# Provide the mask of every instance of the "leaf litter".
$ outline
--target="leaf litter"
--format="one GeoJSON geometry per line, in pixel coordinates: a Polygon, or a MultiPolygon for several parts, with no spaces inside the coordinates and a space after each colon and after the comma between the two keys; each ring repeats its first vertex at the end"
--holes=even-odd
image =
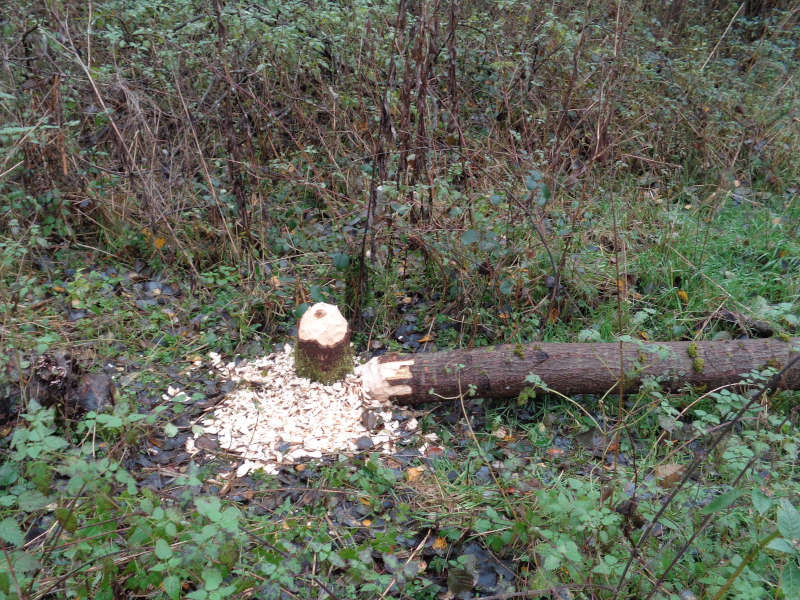
{"type": "Polygon", "coordinates": [[[418,425],[415,411],[368,398],[362,391],[361,377],[357,371],[339,382],[327,386],[295,375],[293,348],[287,344],[282,351],[239,364],[223,362],[217,353],[209,353],[213,372],[232,381],[236,387],[222,399],[212,412],[200,417],[186,443],[188,453],[195,455],[208,447],[208,436],[216,436],[218,449],[241,457],[242,462],[237,469],[237,476],[241,477],[259,468],[273,475],[283,466],[342,453],[354,453],[366,450],[388,455],[396,453],[398,444],[405,445],[413,442],[418,425]]]}

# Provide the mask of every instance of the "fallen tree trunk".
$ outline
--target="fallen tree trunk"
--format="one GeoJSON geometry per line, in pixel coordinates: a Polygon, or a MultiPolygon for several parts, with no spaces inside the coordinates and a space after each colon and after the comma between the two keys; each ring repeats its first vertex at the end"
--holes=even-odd
{"type": "MultiPolygon", "coordinates": [[[[620,343],[539,343],[526,345],[506,345],[477,349],[467,349],[409,355],[389,354],[374,358],[360,368],[365,392],[375,399],[391,399],[404,404],[415,404],[452,399],[471,390],[478,396],[495,398],[514,397],[531,384],[525,377],[534,373],[550,388],[564,394],[604,394],[620,382],[620,343]]],[[[798,355],[800,339],[784,340],[772,338],[723,341],[642,343],[630,342],[622,344],[624,384],[625,392],[635,392],[644,377],[657,377],[664,389],[673,390],[689,385],[709,389],[738,382],[749,372],[767,367],[782,368],[798,355]]],[[[780,387],[787,389],[800,389],[800,360],[783,374],[780,387]]]]}

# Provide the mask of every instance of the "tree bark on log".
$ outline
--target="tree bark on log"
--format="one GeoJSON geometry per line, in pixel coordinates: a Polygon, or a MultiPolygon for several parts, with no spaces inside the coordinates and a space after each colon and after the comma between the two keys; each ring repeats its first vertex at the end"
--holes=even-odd
{"type": "Polygon", "coordinates": [[[343,379],[345,375],[353,371],[354,366],[352,352],[350,348],[350,333],[348,323],[336,306],[324,303],[316,303],[305,311],[298,326],[297,343],[295,350],[295,370],[299,376],[327,384],[343,379]]]}
{"type": "MultiPolygon", "coordinates": [[[[403,404],[419,404],[424,402],[450,400],[473,389],[476,396],[496,398],[516,397],[524,388],[532,385],[524,379],[533,372],[550,388],[564,394],[604,394],[620,382],[620,343],[539,343],[526,345],[506,345],[477,349],[467,349],[409,355],[389,354],[374,358],[360,368],[364,391],[375,399],[391,399],[403,404]]],[[[642,343],[628,342],[622,344],[624,392],[634,392],[645,377],[658,377],[663,388],[673,391],[687,385],[709,389],[738,382],[749,372],[767,367],[782,368],[798,355],[800,338],[783,340],[772,338],[720,341],[642,343]]],[[[782,376],[780,387],[786,389],[800,389],[800,360],[782,376]]]]}

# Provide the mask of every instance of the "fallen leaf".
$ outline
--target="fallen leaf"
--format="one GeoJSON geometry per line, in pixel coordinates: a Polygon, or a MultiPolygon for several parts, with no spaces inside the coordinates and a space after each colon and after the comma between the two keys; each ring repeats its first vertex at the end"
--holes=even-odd
{"type": "Polygon", "coordinates": [[[436,336],[433,332],[428,334],[427,334],[417,340],[420,344],[434,341],[436,336]]]}
{"type": "Polygon", "coordinates": [[[671,488],[680,480],[685,470],[685,465],[670,463],[655,467],[654,473],[659,485],[663,488],[671,488]]]}
{"type": "Polygon", "coordinates": [[[503,440],[507,439],[509,434],[508,433],[507,429],[503,427],[499,427],[491,434],[495,437],[503,440]]]}
{"type": "Polygon", "coordinates": [[[439,446],[430,445],[425,451],[423,455],[427,458],[437,457],[442,456],[444,452],[442,448],[439,446]]]}
{"type": "Polygon", "coordinates": [[[406,470],[407,477],[409,482],[413,482],[419,480],[425,470],[425,466],[419,466],[415,467],[411,467],[406,470]]]}
{"type": "Polygon", "coordinates": [[[365,527],[370,527],[372,522],[370,519],[365,519],[362,521],[362,525],[365,527]]]}
{"type": "Polygon", "coordinates": [[[153,241],[153,245],[157,250],[161,250],[165,245],[166,244],[166,240],[162,237],[155,237],[153,241]]]}
{"type": "Polygon", "coordinates": [[[562,456],[566,453],[563,449],[555,447],[552,447],[547,450],[548,455],[552,457],[558,457],[562,456]]]}
{"type": "Polygon", "coordinates": [[[689,297],[687,292],[683,290],[678,290],[677,295],[682,304],[687,304],[689,300],[689,297]]]}
{"type": "Polygon", "coordinates": [[[432,546],[434,550],[443,551],[447,549],[447,543],[445,538],[440,536],[441,537],[436,537],[434,541],[432,546]]]}

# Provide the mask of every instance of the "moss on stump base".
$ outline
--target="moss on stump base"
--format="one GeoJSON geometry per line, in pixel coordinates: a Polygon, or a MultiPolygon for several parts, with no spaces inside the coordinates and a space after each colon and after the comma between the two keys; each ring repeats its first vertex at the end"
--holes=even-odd
{"type": "Polygon", "coordinates": [[[298,376],[304,377],[327,385],[341,380],[354,370],[353,355],[348,346],[347,351],[327,370],[323,370],[314,359],[309,357],[297,346],[295,349],[295,369],[298,376]]]}
{"type": "Polygon", "coordinates": [[[297,375],[325,384],[329,384],[340,380],[353,371],[353,358],[350,346],[349,328],[347,322],[335,306],[323,303],[317,303],[309,308],[302,317],[298,329],[298,339],[295,351],[295,368],[297,375]]]}

